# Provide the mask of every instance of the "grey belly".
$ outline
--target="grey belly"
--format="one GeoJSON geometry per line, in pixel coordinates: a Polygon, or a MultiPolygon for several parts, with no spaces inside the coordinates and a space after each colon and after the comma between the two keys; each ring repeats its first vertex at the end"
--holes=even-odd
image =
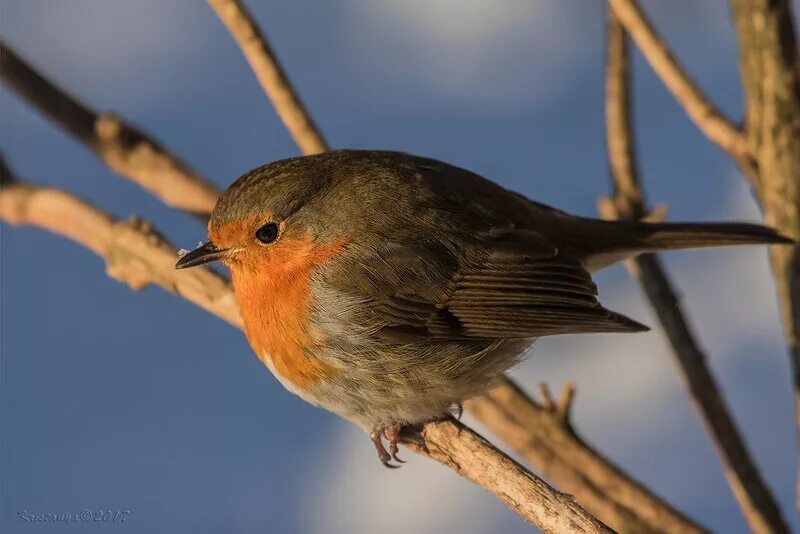
{"type": "Polygon", "coordinates": [[[312,398],[306,399],[347,419],[367,430],[384,425],[421,423],[445,414],[457,404],[484,392],[511,367],[516,363],[532,343],[532,339],[488,342],[395,344],[366,343],[346,351],[330,349],[320,356],[346,370],[335,379],[321,384],[309,393],[312,398]]]}

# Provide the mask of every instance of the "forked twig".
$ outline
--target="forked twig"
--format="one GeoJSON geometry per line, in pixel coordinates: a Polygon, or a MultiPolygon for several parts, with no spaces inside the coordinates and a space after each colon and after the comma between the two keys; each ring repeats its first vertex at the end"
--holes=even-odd
{"type": "Polygon", "coordinates": [[[689,116],[708,138],[727,152],[738,158],[748,157],[748,148],[745,136],[737,127],[718,110],[687,73],[674,57],[666,44],[646,17],[637,0],[608,0],[609,4],[623,25],[637,45],[651,66],[689,116]]]}

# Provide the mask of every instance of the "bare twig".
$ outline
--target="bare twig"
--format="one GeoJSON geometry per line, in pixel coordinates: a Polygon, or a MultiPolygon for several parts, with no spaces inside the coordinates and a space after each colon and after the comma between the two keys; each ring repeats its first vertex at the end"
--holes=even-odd
{"type": "MultiPolygon", "coordinates": [[[[244,328],[232,292],[224,278],[209,270],[175,271],[176,250],[147,225],[139,221],[121,222],[84,201],[62,191],[17,183],[3,164],[5,185],[0,192],[0,218],[14,225],[35,225],[67,237],[87,247],[106,260],[108,274],[137,290],[151,284],[155,284],[196,304],[240,329],[244,328]]],[[[430,423],[407,436],[414,451],[432,458],[493,493],[524,518],[546,532],[575,532],[602,533],[613,532],[584,510],[569,496],[558,492],[494,447],[469,428],[452,420],[430,423]]]]}
{"type": "Polygon", "coordinates": [[[260,84],[270,99],[277,112],[304,155],[327,151],[327,144],[297,94],[272,50],[268,41],[256,22],[240,0],[208,0],[209,4],[214,10],[237,42],[260,84]]]}
{"type": "Polygon", "coordinates": [[[464,408],[557,486],[570,493],[589,511],[619,532],[665,532],[677,534],[706,532],[704,528],[683,515],[628,475],[582,440],[558,414],[540,405],[528,396],[511,380],[507,379],[484,395],[466,402],[464,408]]]}
{"type": "Polygon", "coordinates": [[[564,386],[556,404],[556,414],[565,426],[571,425],[570,416],[571,418],[571,410],[575,395],[575,385],[571,382],[567,382],[564,386]]]}
{"type": "Polygon", "coordinates": [[[484,487],[496,495],[521,516],[545,532],[604,533],[613,532],[578,505],[571,496],[557,492],[542,480],[500,451],[464,424],[452,419],[428,423],[419,430],[404,431],[403,438],[407,447],[418,453],[429,457],[451,468],[464,477],[484,487]]]}
{"type": "MultiPolygon", "coordinates": [[[[740,69],[746,96],[745,129],[758,174],[747,173],[754,185],[767,223],[800,243],[800,58],[791,1],[783,0],[732,0],[731,5],[740,46],[740,69]]],[[[771,247],[772,272],[776,282],[784,330],[792,367],[797,430],[800,440],[800,247],[771,247]]],[[[798,473],[797,504],[800,509],[800,473],[798,473]]]]}
{"type": "Polygon", "coordinates": [[[99,114],[76,99],[37,72],[4,43],[0,42],[0,68],[3,82],[12,88],[32,105],[82,142],[117,173],[137,183],[169,206],[192,214],[204,220],[212,209],[219,193],[215,187],[179,159],[165,150],[158,142],[127,124],[117,116],[110,114],[99,114]]]}
{"type": "Polygon", "coordinates": [[[539,385],[540,394],[542,398],[543,408],[551,412],[555,412],[556,407],[556,403],[553,397],[549,387],[546,382],[540,382],[539,385]]]}
{"type": "Polygon", "coordinates": [[[667,46],[646,17],[637,0],[608,0],[608,2],[651,66],[689,116],[710,140],[727,152],[738,158],[745,158],[748,154],[747,144],[741,131],[717,109],[676,60],[667,46]]]}
{"type": "MultiPolygon", "coordinates": [[[[694,337],[669,280],[657,256],[644,255],[626,264],[633,276],[638,279],[661,323],[690,394],[714,442],[724,467],[725,474],[746,520],[754,532],[786,532],[787,528],[776,502],[760,475],[730,414],[716,382],[707,365],[705,356],[694,337]]],[[[631,128],[629,87],[630,83],[628,49],[625,30],[613,11],[609,10],[607,70],[607,136],[609,160],[615,187],[614,200],[601,203],[601,211],[606,218],[637,217],[647,212],[644,195],[639,182],[634,155],[634,139],[631,128]]]]}

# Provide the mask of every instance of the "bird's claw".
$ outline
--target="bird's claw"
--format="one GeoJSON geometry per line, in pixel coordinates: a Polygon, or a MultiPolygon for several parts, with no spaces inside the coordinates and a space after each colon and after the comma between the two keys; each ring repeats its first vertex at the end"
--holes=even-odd
{"type": "Polygon", "coordinates": [[[370,437],[378,453],[378,456],[381,462],[385,467],[394,469],[401,466],[392,464],[391,459],[401,464],[406,462],[398,457],[401,425],[394,425],[386,427],[378,427],[370,433],[370,437]],[[384,435],[389,442],[389,451],[388,453],[381,440],[384,435]]]}

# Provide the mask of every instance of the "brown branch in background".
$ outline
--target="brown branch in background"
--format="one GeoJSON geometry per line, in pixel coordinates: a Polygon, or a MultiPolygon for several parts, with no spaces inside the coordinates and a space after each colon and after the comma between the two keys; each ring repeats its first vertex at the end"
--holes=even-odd
{"type": "MultiPolygon", "coordinates": [[[[740,47],[740,70],[746,96],[745,131],[758,174],[750,177],[756,191],[767,224],[800,242],[800,60],[791,1],[783,0],[731,0],[731,6],[740,47]]],[[[776,284],[786,342],[789,350],[795,400],[795,413],[798,436],[800,440],[800,247],[771,247],[771,266],[776,284]]],[[[798,473],[797,505],[800,509],[800,473],[798,473]]]]}
{"type": "MultiPolygon", "coordinates": [[[[225,279],[211,270],[201,268],[176,272],[174,265],[177,257],[175,249],[145,223],[138,221],[120,221],[80,199],[62,191],[19,183],[2,163],[3,186],[0,192],[0,219],[15,225],[32,225],[46,229],[82,244],[106,260],[108,275],[126,283],[135,290],[154,284],[199,306],[240,329],[243,325],[233,293],[225,279]]],[[[431,422],[405,436],[412,442],[408,446],[416,452],[432,458],[493,493],[521,516],[545,532],[568,532],[604,533],[613,532],[583,509],[569,496],[560,493],[508,457],[466,426],[451,420],[431,422]]]]}
{"type": "Polygon", "coordinates": [[[207,0],[237,42],[261,86],[268,96],[284,124],[299,147],[304,154],[312,154],[327,151],[327,143],[309,115],[271,48],[270,44],[254,19],[240,0],[207,0]]]}
{"type": "Polygon", "coordinates": [[[574,432],[567,416],[569,405],[565,398],[573,393],[562,394],[560,398],[564,408],[555,400],[552,410],[539,405],[511,380],[507,379],[484,395],[466,402],[465,409],[562,490],[571,493],[582,506],[619,532],[659,532],[681,534],[707,532],[704,528],[682,514],[629,476],[585,442],[574,432]]]}
{"type": "Polygon", "coordinates": [[[623,25],[644,55],[648,62],[692,120],[705,134],[713,142],[729,153],[744,160],[749,155],[745,138],[741,131],[720,112],[679,64],[647,18],[636,0],[607,0],[623,25]]]}
{"type": "Polygon", "coordinates": [[[87,146],[114,171],[140,185],[169,206],[192,214],[204,220],[215,204],[219,192],[213,185],[180,160],[165,150],[158,142],[127,124],[117,116],[110,114],[99,114],[76,99],[37,72],[4,43],[0,42],[0,68],[3,83],[9,86],[36,108],[87,146]]]}
{"type": "MultiPolygon", "coordinates": [[[[643,255],[625,263],[633,276],[638,279],[661,323],[692,400],[713,440],[723,464],[725,474],[747,522],[754,533],[787,532],[787,527],[775,500],[763,480],[730,414],[717,384],[706,363],[706,356],[701,350],[682,311],[674,290],[657,256],[643,255]]],[[[625,30],[613,11],[609,9],[608,34],[606,112],[608,155],[615,187],[614,199],[601,202],[601,213],[607,218],[629,218],[648,213],[637,173],[630,113],[630,82],[628,45],[625,30]]]]}

